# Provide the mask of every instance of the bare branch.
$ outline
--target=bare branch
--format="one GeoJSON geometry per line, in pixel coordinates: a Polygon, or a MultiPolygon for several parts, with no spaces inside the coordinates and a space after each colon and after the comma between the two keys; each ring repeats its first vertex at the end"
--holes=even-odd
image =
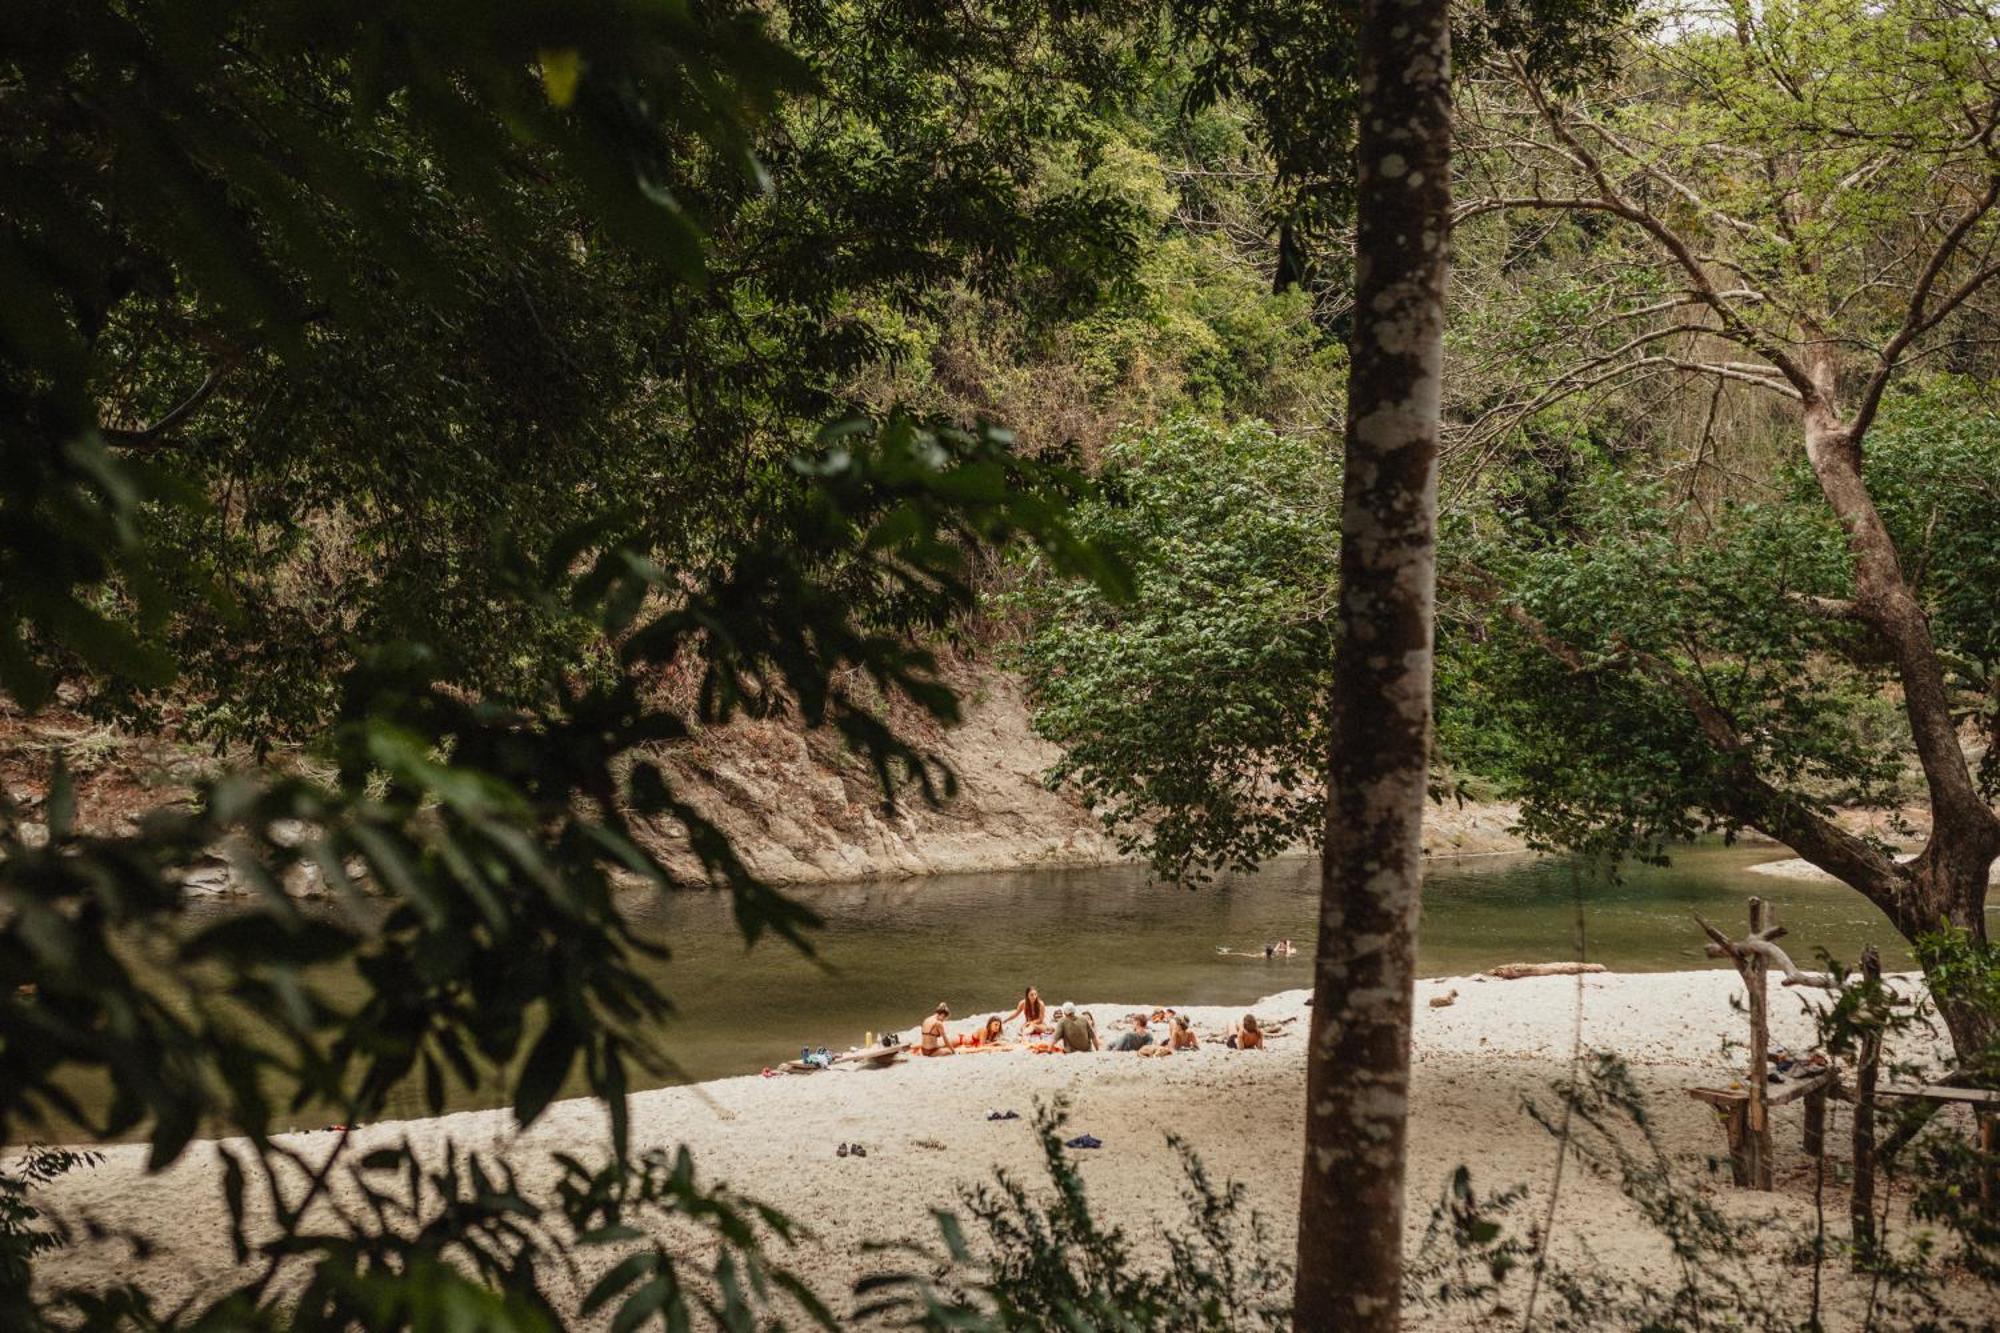
{"type": "Polygon", "coordinates": [[[150,425],[136,428],[101,427],[101,433],[107,442],[117,446],[131,448],[155,446],[163,436],[184,421],[212,396],[233,367],[233,363],[227,363],[209,373],[191,394],[150,425]]]}
{"type": "Polygon", "coordinates": [[[1934,286],[1973,228],[2000,202],[2000,170],[1990,175],[1984,194],[1960,216],[1930,256],[1910,296],[1903,323],[1880,354],[1877,367],[1859,401],[1853,420],[1852,435],[1857,440],[1863,438],[1879,407],[1880,400],[1904,352],[1912,342],[1933,327],[2000,272],[2000,265],[1986,264],[1952,290],[1934,309],[1927,309],[1934,286]]]}

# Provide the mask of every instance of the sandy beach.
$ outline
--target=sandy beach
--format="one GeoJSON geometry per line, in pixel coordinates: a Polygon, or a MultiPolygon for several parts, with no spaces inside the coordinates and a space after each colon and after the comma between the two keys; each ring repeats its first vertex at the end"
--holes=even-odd
{"type": "MultiPolygon", "coordinates": [[[[850,1307],[853,1279],[881,1265],[869,1242],[932,1238],[930,1211],[999,1169],[1040,1179],[1031,1117],[1037,1103],[1067,1097],[1074,1132],[1095,1135],[1104,1147],[1074,1154],[1100,1216],[1126,1226],[1144,1259],[1160,1226],[1179,1222],[1181,1176],[1165,1138],[1174,1133],[1200,1153],[1216,1177],[1238,1180],[1272,1225],[1274,1244],[1290,1248],[1302,1129],[1305,993],[1291,990],[1250,1007],[1276,1034],[1265,1052],[1235,1052],[1213,1041],[1242,1010],[1190,1009],[1205,1046],[1159,1060],[1109,1052],[1060,1057],[1001,1051],[772,1078],[753,1076],[642,1093],[631,1099],[635,1148],[688,1144],[703,1174],[779,1207],[811,1231],[797,1262],[837,1311],[850,1307]],[[839,1143],[865,1144],[866,1158],[835,1156],[839,1143]],[[988,1121],[992,1109],[1019,1110],[1022,1120],[988,1121]]],[[[1732,970],[1496,980],[1463,977],[1419,983],[1407,1227],[1414,1238],[1455,1166],[1468,1164],[1480,1189],[1525,1185],[1530,1196],[1512,1222],[1524,1232],[1546,1207],[1557,1154],[1552,1137],[1523,1113],[1524,1098],[1551,1105],[1550,1085],[1567,1070],[1581,1002],[1582,1046],[1623,1055],[1647,1095],[1659,1134],[1684,1177],[1734,1217],[1776,1219],[1757,1239],[1760,1281],[1801,1302],[1812,1272],[1794,1256],[1791,1234],[1811,1227],[1815,1173],[1800,1149],[1799,1107],[1774,1111],[1779,1186],[1764,1196],[1730,1188],[1713,1113],[1685,1096],[1687,1086],[1724,1083],[1741,1068],[1742,1017],[1730,1007],[1741,986],[1732,970]],[[1427,1002],[1456,992],[1448,1008],[1427,1002]]],[[[160,1247],[142,1263],[120,1241],[83,1242],[44,1263],[45,1280],[87,1282],[126,1272],[170,1300],[217,1287],[233,1270],[214,1146],[199,1143],[170,1172],[148,1177],[140,1147],[112,1148],[101,1166],[67,1177],[49,1196],[67,1214],[149,1231],[160,1247]]],[[[369,1126],[354,1133],[361,1149],[407,1138],[434,1153],[447,1141],[507,1153],[530,1188],[548,1185],[550,1149],[594,1154],[603,1140],[603,1108],[583,1101],[558,1104],[525,1136],[502,1111],[369,1126]]],[[[1611,1183],[1574,1167],[1565,1174],[1554,1222],[1554,1253],[1574,1260],[1585,1251],[1626,1274],[1655,1269],[1665,1250],[1611,1183]]],[[[1773,987],[1773,1039],[1803,1050],[1812,1034],[1797,993],[1773,987]]],[[[1103,1032],[1132,1010],[1171,1002],[1171,997],[1129,996],[1130,1002],[1088,1004],[1103,1032]]],[[[1853,1312],[1866,1294],[1829,1265],[1833,1309],[1853,1312]]],[[[1831,1160],[1846,1161],[1847,1114],[1836,1104],[1827,1127],[1831,1160]]],[[[1828,1172],[1827,1211],[1840,1217],[1846,1195],[1828,1172]]],[[[1414,1327],[1455,1327],[1454,1320],[1415,1314],[1414,1327]]],[[[323,1133],[288,1140],[306,1149],[334,1138],[323,1133]]]]}

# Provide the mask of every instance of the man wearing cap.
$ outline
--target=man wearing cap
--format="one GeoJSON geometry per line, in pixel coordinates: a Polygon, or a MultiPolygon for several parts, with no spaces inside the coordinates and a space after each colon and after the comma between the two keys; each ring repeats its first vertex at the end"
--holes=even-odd
{"type": "Polygon", "coordinates": [[[1088,1014],[1080,1015],[1074,1004],[1066,1003],[1062,1006],[1061,1017],[1056,1026],[1056,1039],[1062,1043],[1066,1053],[1074,1053],[1100,1050],[1101,1046],[1095,1027],[1088,1014]]]}

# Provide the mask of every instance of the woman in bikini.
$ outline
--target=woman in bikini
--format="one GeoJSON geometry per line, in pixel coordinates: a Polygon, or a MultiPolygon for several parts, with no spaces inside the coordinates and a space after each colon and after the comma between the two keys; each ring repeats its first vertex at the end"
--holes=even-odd
{"type": "Polygon", "coordinates": [[[940,1002],[934,1011],[921,1025],[917,1053],[926,1056],[950,1055],[954,1053],[954,1048],[945,1030],[945,1020],[951,1016],[948,1003],[940,1002]]]}
{"type": "Polygon", "coordinates": [[[1008,1044],[1004,1040],[1004,1021],[998,1014],[986,1019],[977,1032],[955,1039],[954,1045],[963,1050],[994,1050],[1005,1049],[1008,1044]]]}
{"type": "Polygon", "coordinates": [[[1259,1050],[1265,1048],[1265,1037],[1254,1014],[1246,1013],[1240,1023],[1231,1031],[1225,1043],[1230,1049],[1249,1050],[1259,1050]]]}
{"type": "Polygon", "coordinates": [[[1026,987],[1022,999],[1002,1021],[1010,1022],[1018,1016],[1024,1021],[1024,1032],[1032,1035],[1046,1031],[1046,1008],[1036,988],[1031,985],[1026,987]]]}
{"type": "Polygon", "coordinates": [[[1148,1056],[1165,1056],[1181,1050],[1191,1050],[1199,1048],[1199,1042],[1186,1015],[1175,1014],[1172,1019],[1165,1039],[1139,1053],[1148,1056]]]}

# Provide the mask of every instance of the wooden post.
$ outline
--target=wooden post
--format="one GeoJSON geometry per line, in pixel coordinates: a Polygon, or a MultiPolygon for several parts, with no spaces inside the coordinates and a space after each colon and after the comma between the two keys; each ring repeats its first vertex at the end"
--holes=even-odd
{"type": "MultiPolygon", "coordinates": [[[[1876,1166],[1875,1105],[1882,1037],[1879,1028],[1871,1027],[1864,1032],[1859,1047],[1852,1135],[1853,1182],[1850,1205],[1851,1240],[1855,1267],[1862,1267],[1871,1259],[1875,1244],[1874,1215],[1874,1191],[1876,1166]]],[[[1880,983],[1881,967],[1878,951],[1871,945],[1862,950],[1861,973],[1865,983],[1880,983]]]]}
{"type": "Polygon", "coordinates": [[[1989,1219],[2000,1219],[2000,1113],[1989,1109],[1981,1109],[1975,1112],[1977,1130],[1976,1143],[1981,1156],[1979,1190],[1981,1213],[1989,1219]]]}
{"type": "MultiPolygon", "coordinates": [[[[1769,1191],[1773,1186],[1771,1140],[1768,1111],[1769,1042],[1767,1004],[1767,965],[1763,955],[1747,950],[1736,961],[1745,984],[1750,1033],[1747,1129],[1745,1148],[1751,1188],[1769,1191]]],[[[1749,900],[1749,938],[1757,939],[1765,928],[1765,903],[1758,897],[1749,900]]]]}
{"type": "Polygon", "coordinates": [[[1819,1159],[1825,1156],[1825,1122],[1827,1094],[1823,1089],[1806,1094],[1804,1101],[1803,1149],[1808,1156],[1819,1159]]]}
{"type": "MultiPolygon", "coordinates": [[[[1768,976],[1773,965],[1783,973],[1785,984],[1833,990],[1835,981],[1824,973],[1803,973],[1775,942],[1787,932],[1774,922],[1762,898],[1749,899],[1749,933],[1742,940],[1732,940],[1696,914],[1695,919],[1709,939],[1708,956],[1730,959],[1744,982],[1750,1030],[1750,1048],[1740,1151],[1732,1141],[1732,1164],[1740,1183],[1761,1190],[1773,1189],[1773,1158],[1769,1117],[1769,1086],[1768,976]]],[[[1823,1151],[1824,1096],[1808,1094],[1806,1134],[1809,1151],[1823,1151]]]]}
{"type": "Polygon", "coordinates": [[[1748,1119],[1747,1104],[1740,1103],[1730,1107],[1724,1112],[1726,1137],[1729,1153],[1733,1184],[1739,1187],[1750,1187],[1753,1181],[1747,1134],[1748,1119]]]}

